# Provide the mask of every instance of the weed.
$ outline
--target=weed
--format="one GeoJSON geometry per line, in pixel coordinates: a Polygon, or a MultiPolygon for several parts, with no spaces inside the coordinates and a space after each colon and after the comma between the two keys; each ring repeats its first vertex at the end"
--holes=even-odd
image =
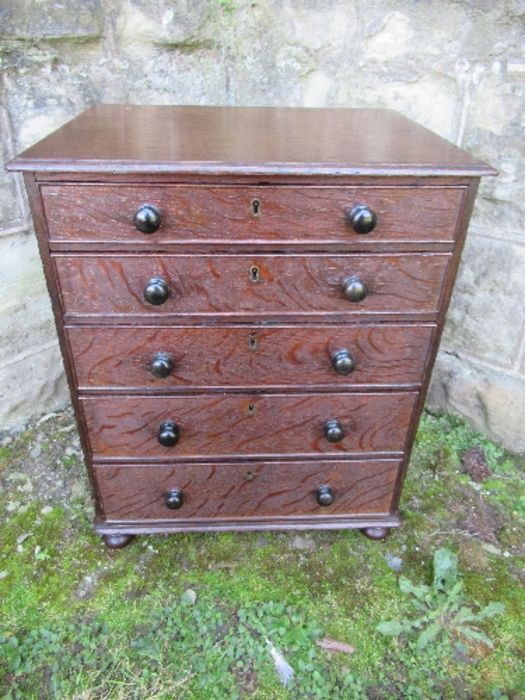
{"type": "Polygon", "coordinates": [[[240,688],[248,688],[262,678],[279,693],[271,655],[268,650],[268,640],[283,651],[295,672],[289,688],[293,697],[333,700],[365,697],[362,683],[352,675],[333,668],[314,643],[322,631],[301,612],[282,603],[246,604],[237,610],[206,598],[193,605],[184,595],[177,602],[156,610],[146,626],[136,626],[130,635],[120,639],[122,635],[99,620],[78,619],[72,624],[59,623],[0,637],[0,667],[11,682],[11,698],[27,697],[35,687],[46,688],[45,695],[70,697],[79,692],[89,677],[92,690],[107,694],[116,678],[115,671],[121,661],[122,643],[128,648],[126,666],[141,670],[136,685],[128,697],[143,697],[151,695],[159,677],[169,678],[166,688],[173,692],[178,688],[177,697],[200,698],[237,698],[241,696],[240,688]]]}
{"type": "Polygon", "coordinates": [[[379,623],[377,630],[385,636],[418,635],[417,648],[421,650],[441,636],[447,641],[464,639],[472,643],[483,643],[492,648],[493,643],[485,633],[476,627],[476,625],[504,611],[504,607],[501,603],[493,602],[485,606],[481,611],[475,612],[465,604],[464,585],[462,580],[458,577],[457,558],[455,554],[447,549],[441,548],[435,552],[433,560],[434,577],[431,585],[415,585],[406,577],[400,577],[399,583],[401,591],[410,596],[410,602],[419,614],[414,619],[394,620],[379,623]]]}
{"type": "Polygon", "coordinates": [[[0,696],[9,700],[47,698],[110,698],[114,700],[202,700],[240,697],[254,700],[430,698],[525,698],[525,679],[522,572],[522,464],[454,416],[423,416],[402,499],[403,523],[384,543],[371,542],[354,531],[308,532],[308,549],[296,547],[296,533],[230,533],[140,537],[127,549],[108,552],[92,529],[90,508],[71,487],[84,476],[78,459],[68,459],[67,448],[76,446],[71,412],[65,411],[14,436],[0,458],[0,696]],[[431,605],[402,590],[388,561],[395,556],[407,581],[424,581],[435,551],[444,547],[459,554],[463,582],[447,611],[442,604],[454,584],[454,575],[444,589],[427,585],[431,605]],[[482,447],[492,474],[480,485],[461,472],[461,454],[474,446],[482,447]],[[438,609],[441,613],[393,639],[375,631],[380,620],[416,620],[438,609]],[[463,607],[478,616],[492,599],[504,602],[505,612],[486,620],[455,620],[463,607]],[[283,687],[270,652],[274,648],[295,671],[290,682],[283,687]],[[353,646],[353,655],[321,649],[316,641],[321,634],[353,646]],[[417,639],[436,620],[443,626],[421,650],[417,639]],[[465,627],[489,635],[494,648],[461,634],[465,627]],[[36,438],[43,447],[40,458],[31,457],[36,438]],[[24,490],[25,481],[32,481],[33,491],[24,490]],[[413,607],[412,598],[426,607],[413,607]]]}

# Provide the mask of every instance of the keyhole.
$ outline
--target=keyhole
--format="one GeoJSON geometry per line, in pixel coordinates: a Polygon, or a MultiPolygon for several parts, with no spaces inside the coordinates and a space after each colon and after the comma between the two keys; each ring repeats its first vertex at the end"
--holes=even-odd
{"type": "Polygon", "coordinates": [[[260,281],[260,271],[258,266],[254,265],[250,267],[250,279],[252,283],[256,283],[260,281]]]}
{"type": "Polygon", "coordinates": [[[250,351],[254,352],[258,350],[258,341],[255,335],[250,335],[248,339],[248,347],[250,351]]]}
{"type": "Polygon", "coordinates": [[[256,409],[256,408],[254,403],[250,403],[248,406],[248,413],[249,415],[253,415],[255,413],[256,409]]]}
{"type": "Polygon", "coordinates": [[[249,471],[245,473],[244,478],[247,481],[252,481],[255,477],[254,473],[251,471],[249,471]]]}
{"type": "Polygon", "coordinates": [[[257,218],[260,214],[261,210],[261,205],[260,200],[256,199],[252,200],[252,215],[257,218]]]}

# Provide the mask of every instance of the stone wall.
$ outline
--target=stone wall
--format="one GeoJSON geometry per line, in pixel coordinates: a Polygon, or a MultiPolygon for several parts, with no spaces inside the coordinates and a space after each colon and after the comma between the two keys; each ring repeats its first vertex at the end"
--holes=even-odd
{"type": "MultiPolygon", "coordinates": [[[[460,412],[491,437],[518,451],[525,452],[525,236],[522,222],[525,208],[523,127],[525,63],[522,55],[525,9],[520,0],[212,0],[60,0],[4,0],[0,8],[0,54],[2,69],[0,120],[2,157],[7,157],[36,141],[94,102],[102,102],[389,107],[398,110],[499,168],[500,177],[483,180],[429,397],[429,405],[460,412]]],[[[33,415],[67,402],[67,395],[54,328],[21,180],[0,170],[0,428],[17,425],[33,415]]]]}

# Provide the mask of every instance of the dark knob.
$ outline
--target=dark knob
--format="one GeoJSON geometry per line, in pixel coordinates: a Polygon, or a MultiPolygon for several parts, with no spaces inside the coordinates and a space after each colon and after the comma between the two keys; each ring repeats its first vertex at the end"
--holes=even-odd
{"type": "Polygon", "coordinates": [[[367,296],[368,292],[367,286],[359,276],[352,276],[343,281],[343,293],[346,299],[352,302],[360,302],[367,296]]]}
{"type": "Polygon", "coordinates": [[[147,302],[153,305],[161,305],[168,299],[169,293],[169,289],[165,279],[158,277],[150,279],[144,290],[144,297],[147,302]]]}
{"type": "Polygon", "coordinates": [[[347,211],[345,213],[346,222],[350,224],[356,233],[363,234],[371,232],[375,227],[377,223],[377,218],[374,212],[367,205],[358,205],[347,211]]]}
{"type": "Polygon", "coordinates": [[[324,506],[329,506],[334,502],[335,498],[332,490],[328,485],[323,485],[318,488],[316,496],[319,505],[324,506]]]}
{"type": "Polygon", "coordinates": [[[149,234],[158,230],[161,224],[161,213],[159,209],[152,205],[144,204],[137,211],[134,216],[133,222],[136,228],[141,232],[149,234]]]}
{"type": "Polygon", "coordinates": [[[339,420],[335,419],[330,419],[332,420],[327,421],[324,427],[324,433],[325,437],[329,442],[334,443],[342,441],[345,436],[345,434],[341,424],[339,420]]]}
{"type": "Polygon", "coordinates": [[[179,437],[179,429],[178,425],[174,422],[170,421],[166,421],[161,423],[159,427],[158,438],[158,442],[162,445],[166,447],[171,447],[176,445],[178,441],[179,437]]]}
{"type": "Polygon", "coordinates": [[[164,497],[164,501],[166,506],[171,509],[179,509],[183,504],[184,500],[184,496],[183,491],[177,488],[174,488],[165,493],[164,497]]]}
{"type": "Polygon", "coordinates": [[[162,352],[158,352],[154,357],[150,365],[150,370],[153,375],[158,378],[163,378],[168,377],[171,373],[173,369],[173,362],[171,357],[168,353],[162,352]]]}
{"type": "Polygon", "coordinates": [[[332,356],[332,364],[336,372],[340,375],[347,375],[354,371],[355,367],[355,362],[352,356],[349,351],[345,349],[342,349],[335,352],[332,356]]]}

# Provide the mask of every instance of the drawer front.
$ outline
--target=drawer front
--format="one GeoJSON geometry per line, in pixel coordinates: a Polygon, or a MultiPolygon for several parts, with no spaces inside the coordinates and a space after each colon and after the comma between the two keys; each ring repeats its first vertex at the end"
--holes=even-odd
{"type": "Polygon", "coordinates": [[[300,315],[334,320],[363,315],[425,315],[424,320],[433,320],[436,315],[445,271],[450,254],[408,254],[404,255],[311,255],[224,255],[162,256],[127,255],[56,255],[54,259],[57,269],[64,311],[71,316],[144,317],[163,319],[171,317],[246,318],[260,317],[283,318],[300,315]],[[367,287],[366,297],[360,301],[349,301],[344,295],[344,285],[350,279],[357,279],[367,287]],[[145,290],[152,288],[153,280],[160,280],[166,287],[167,300],[157,305],[145,301],[145,290]]]}
{"type": "Polygon", "coordinates": [[[215,243],[219,244],[274,243],[282,242],[319,244],[362,245],[372,242],[425,241],[450,242],[454,237],[460,204],[465,188],[405,187],[220,187],[193,186],[46,185],[41,188],[51,241],[94,242],[150,246],[169,243],[215,243]],[[364,235],[355,232],[345,215],[358,205],[367,205],[377,217],[376,228],[364,235]],[[134,226],[134,217],[144,204],[154,205],[161,213],[161,227],[152,233],[143,233],[134,226]]]}
{"type": "Polygon", "coordinates": [[[75,326],[67,328],[67,332],[75,360],[76,373],[80,390],[147,389],[156,391],[221,388],[255,388],[314,387],[419,386],[434,328],[432,324],[419,326],[378,324],[365,326],[256,327],[195,327],[173,328],[137,327],[133,328],[115,327],[98,328],[75,326]]]}
{"type": "Polygon", "coordinates": [[[85,397],[81,399],[94,458],[145,459],[162,459],[252,456],[306,455],[355,453],[402,452],[417,393],[379,393],[275,395],[242,394],[165,397],[85,397]],[[160,445],[158,435],[167,431],[161,426],[167,422],[176,425],[178,440],[174,447],[160,445]],[[336,418],[345,436],[339,442],[330,442],[325,435],[326,422],[336,418]]]}
{"type": "Polygon", "coordinates": [[[110,521],[221,519],[275,518],[282,516],[379,515],[389,513],[396,479],[400,464],[399,460],[372,460],[351,462],[281,462],[271,463],[257,462],[240,464],[154,465],[148,467],[131,465],[117,466],[102,465],[94,468],[106,519],[110,521]],[[182,505],[176,509],[167,508],[164,495],[175,489],[182,491],[182,505]],[[320,506],[317,500],[317,493],[320,486],[328,486],[334,499],[331,505],[320,506]]]}

